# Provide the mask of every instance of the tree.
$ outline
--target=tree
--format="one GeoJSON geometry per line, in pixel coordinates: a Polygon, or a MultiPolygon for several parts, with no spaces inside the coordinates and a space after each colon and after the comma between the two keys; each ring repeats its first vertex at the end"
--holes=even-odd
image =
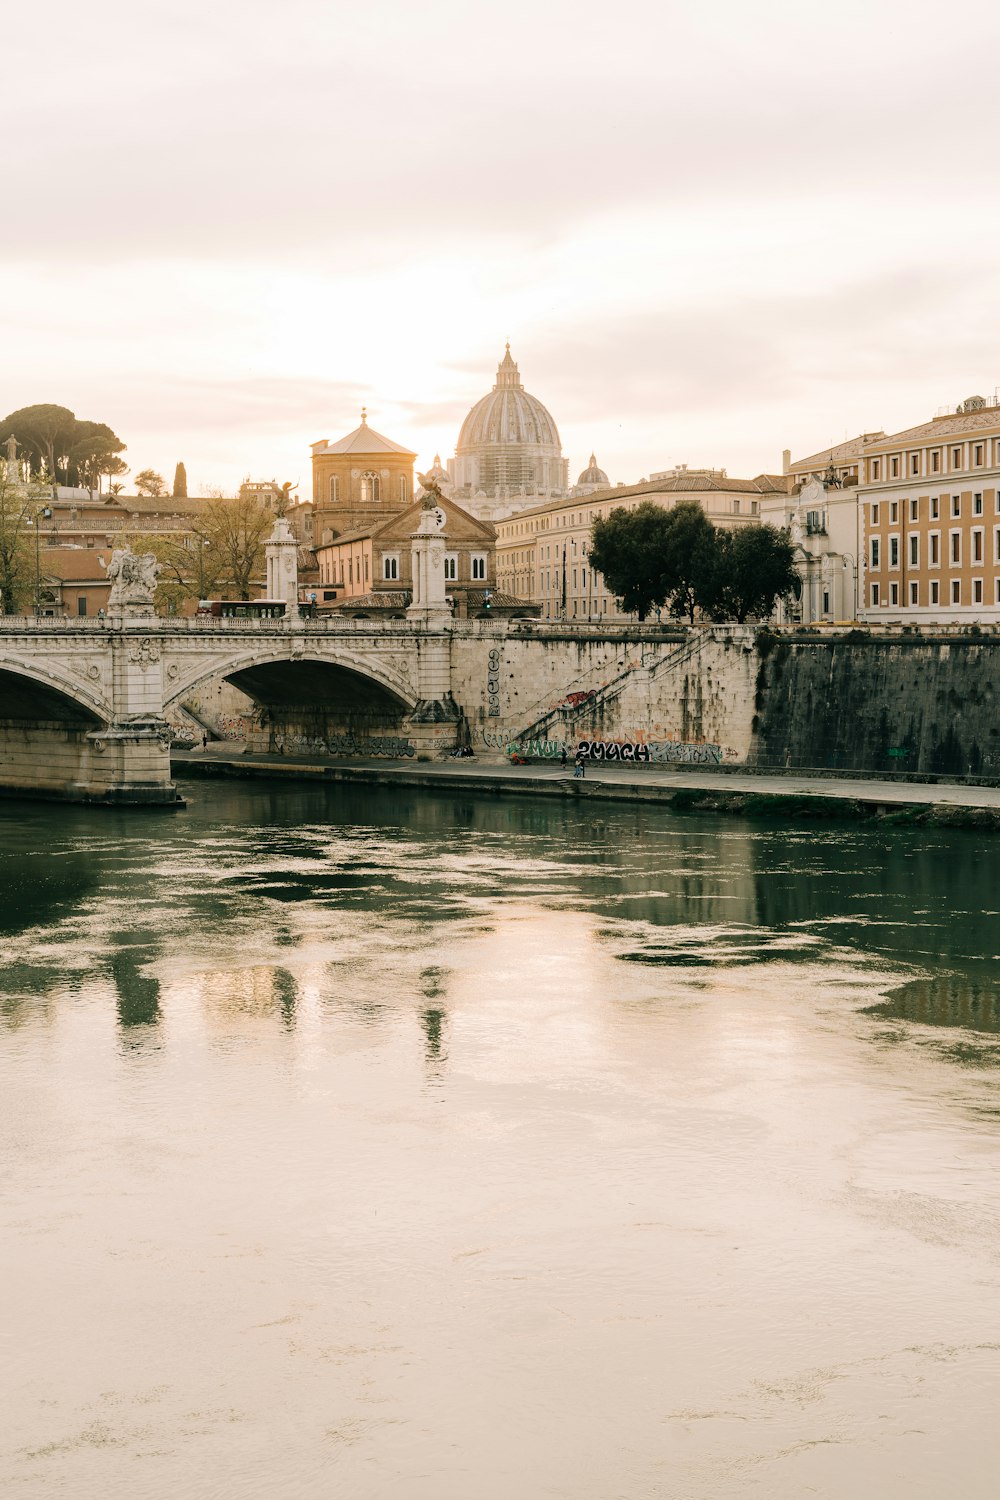
{"type": "Polygon", "coordinates": [[[106,467],[126,446],[107,424],[78,420],[68,408],[49,403],[22,408],[10,414],[0,425],[0,443],[13,434],[23,456],[27,456],[32,473],[50,475],[52,483],[86,484],[92,491],[98,486],[101,473],[128,471],[124,469],[110,470],[106,467]]]}
{"type": "Polygon", "coordinates": [[[126,534],[125,539],[136,553],[153,552],[161,566],[155,598],[157,610],[162,614],[176,614],[185,599],[215,597],[218,588],[220,563],[212,547],[203,536],[191,531],[159,533],[136,531],[126,534]]]}
{"type": "Polygon", "coordinates": [[[664,573],[667,525],[670,512],[650,501],[645,501],[631,511],[617,506],[607,518],[598,518],[593,522],[589,561],[592,570],[602,574],[609,590],[619,598],[627,611],[637,613],[640,619],[645,619],[651,610],[665,603],[669,590],[664,573]]]}
{"type": "Polygon", "coordinates": [[[750,617],[765,618],[773,611],[776,601],[795,591],[799,583],[793,560],[793,546],[787,532],[766,524],[752,524],[735,530],[718,532],[715,577],[710,598],[705,601],[706,610],[714,620],[733,620],[743,624],[750,617]]]}
{"type": "Polygon", "coordinates": [[[711,599],[716,575],[717,550],[719,534],[699,504],[688,501],[677,505],[667,513],[662,571],[666,600],[670,614],[677,618],[686,618],[693,624],[698,610],[711,599]]]}
{"type": "Polygon", "coordinates": [[[128,467],[117,455],[126,447],[107,424],[77,421],[67,461],[67,475],[87,487],[93,497],[94,490],[100,490],[101,475],[127,473],[128,467]]]}
{"type": "Polygon", "coordinates": [[[22,613],[32,596],[36,581],[36,531],[43,506],[51,487],[43,482],[24,486],[12,482],[4,469],[0,468],[0,612],[7,614],[22,613]]]}
{"type": "Polygon", "coordinates": [[[186,469],[183,462],[178,462],[176,466],[172,492],[173,498],[188,498],[186,469]]]}
{"type": "Polygon", "coordinates": [[[74,430],[77,424],[74,414],[67,408],[52,404],[39,404],[20,409],[10,414],[4,421],[0,430],[0,442],[4,442],[11,434],[16,438],[20,449],[29,453],[33,473],[43,470],[52,476],[53,482],[58,482],[60,468],[64,466],[66,458],[74,440],[74,430]]]}
{"type": "Polygon", "coordinates": [[[693,502],[683,502],[669,510],[647,500],[631,511],[618,507],[607,518],[593,522],[590,567],[602,574],[610,590],[621,599],[624,608],[645,620],[651,610],[665,605],[671,614],[694,621],[697,610],[709,595],[714,572],[716,531],[700,506],[693,502]]]}
{"type": "Polygon", "coordinates": [[[142,495],[155,498],[163,497],[167,494],[166,485],[162,475],[151,469],[144,469],[135,476],[135,484],[137,492],[142,495]]]}
{"type": "Polygon", "coordinates": [[[231,585],[237,599],[249,599],[252,582],[260,579],[264,569],[263,545],[273,526],[273,515],[253,497],[215,498],[193,528],[194,535],[210,548],[218,562],[218,576],[231,585]]]}

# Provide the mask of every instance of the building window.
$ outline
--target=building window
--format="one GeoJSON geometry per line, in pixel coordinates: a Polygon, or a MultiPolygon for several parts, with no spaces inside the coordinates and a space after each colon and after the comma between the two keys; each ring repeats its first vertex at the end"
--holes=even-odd
{"type": "Polygon", "coordinates": [[[824,590],[822,597],[822,613],[827,616],[830,612],[830,596],[828,591],[824,590]]]}
{"type": "Polygon", "coordinates": [[[446,554],[444,560],[444,577],[446,581],[457,581],[458,575],[458,558],[457,554],[446,554]]]}
{"type": "Polygon", "coordinates": [[[909,563],[911,567],[917,567],[919,564],[919,537],[916,535],[911,535],[909,539],[909,563]]]}
{"type": "Polygon", "coordinates": [[[960,580],[956,579],[951,581],[951,601],[952,605],[960,605],[961,601],[961,587],[960,580]]]}
{"type": "Polygon", "coordinates": [[[994,563],[1000,563],[1000,527],[994,527],[994,563]]]}
{"type": "Polygon", "coordinates": [[[405,475],[399,475],[399,500],[401,505],[405,505],[408,499],[407,492],[407,481],[405,475]]]}
{"type": "Polygon", "coordinates": [[[759,514],[759,502],[753,499],[750,503],[751,515],[756,516],[759,514]]]}
{"type": "Polygon", "coordinates": [[[979,516],[983,514],[983,498],[982,493],[975,493],[973,496],[973,514],[979,516]]]}
{"type": "Polygon", "coordinates": [[[916,476],[919,474],[919,455],[915,453],[910,455],[910,471],[911,475],[916,476]]]}
{"type": "Polygon", "coordinates": [[[972,561],[975,563],[982,563],[983,559],[983,532],[982,528],[974,528],[971,535],[972,543],[972,561]]]}
{"type": "Polygon", "coordinates": [[[931,453],[930,457],[931,463],[931,472],[935,473],[939,472],[940,466],[940,453],[936,451],[931,453]]]}
{"type": "Polygon", "coordinates": [[[909,601],[911,606],[917,606],[919,603],[919,587],[917,582],[911,581],[909,585],[909,601]]]}
{"type": "Polygon", "coordinates": [[[984,459],[984,447],[981,443],[974,446],[974,465],[978,467],[983,465],[984,459]]]}
{"type": "Polygon", "coordinates": [[[916,498],[910,501],[910,521],[917,521],[919,516],[919,502],[916,498]]]}
{"type": "Polygon", "coordinates": [[[930,582],[930,603],[933,605],[939,605],[939,583],[936,579],[930,582]]]}
{"type": "Polygon", "coordinates": [[[386,581],[397,581],[399,576],[399,556],[387,554],[383,556],[383,579],[386,581]]]}
{"type": "Polygon", "coordinates": [[[995,603],[1000,605],[1000,576],[995,581],[995,603]]]}
{"type": "Polygon", "coordinates": [[[973,581],[973,604],[983,604],[983,580],[978,578],[973,581]]]}
{"type": "Polygon", "coordinates": [[[950,534],[950,560],[953,565],[960,565],[961,561],[961,533],[953,530],[950,534]]]}
{"type": "Polygon", "coordinates": [[[958,495],[952,495],[951,500],[951,514],[953,518],[958,518],[961,513],[961,497],[958,495]]]}
{"type": "Polygon", "coordinates": [[[871,468],[872,472],[871,476],[873,482],[877,482],[880,478],[880,462],[877,458],[871,461],[871,468]]]}
{"type": "Polygon", "coordinates": [[[952,468],[956,470],[962,467],[962,447],[955,447],[952,451],[952,468]]]}
{"type": "Polygon", "coordinates": [[[892,535],[889,539],[889,565],[890,569],[895,570],[899,568],[899,539],[898,535],[892,535]]]}
{"type": "Polygon", "coordinates": [[[894,501],[890,503],[890,523],[894,524],[898,522],[898,502],[894,501]]]}
{"type": "Polygon", "coordinates": [[[930,519],[939,519],[939,497],[931,497],[930,502],[930,519]]]}
{"type": "Polygon", "coordinates": [[[890,586],[890,602],[892,606],[897,606],[899,602],[899,584],[894,582],[890,586]]]}
{"type": "Polygon", "coordinates": [[[734,498],[733,503],[733,513],[737,515],[740,514],[740,507],[741,503],[739,498],[734,498]]]}
{"type": "Polygon", "coordinates": [[[929,565],[933,567],[939,566],[940,562],[940,532],[932,532],[929,536],[929,565]]]}
{"type": "Polygon", "coordinates": [[[339,499],[339,481],[338,476],[332,475],[329,479],[329,503],[333,504],[337,504],[339,499]]]}
{"type": "Polygon", "coordinates": [[[880,587],[878,583],[871,583],[871,602],[873,606],[879,605],[880,599],[880,587]]]}
{"type": "Polygon", "coordinates": [[[878,502],[872,503],[871,512],[871,522],[873,526],[879,525],[879,506],[878,502]]]}
{"type": "Polygon", "coordinates": [[[473,555],[471,559],[471,576],[474,581],[485,581],[487,577],[487,559],[485,555],[473,555]]]}
{"type": "Polygon", "coordinates": [[[88,612],[87,607],[87,598],[84,596],[78,596],[77,601],[77,610],[78,616],[86,616],[88,612]]]}
{"type": "Polygon", "coordinates": [[[367,471],[361,475],[360,500],[362,504],[378,505],[380,498],[380,477],[373,471],[367,471]]]}
{"type": "Polygon", "coordinates": [[[890,477],[895,478],[899,477],[899,461],[897,457],[892,457],[890,460],[890,477]]]}
{"type": "Polygon", "coordinates": [[[880,543],[878,538],[872,538],[870,544],[870,566],[873,571],[878,569],[880,565],[879,557],[880,555],[880,543]]]}

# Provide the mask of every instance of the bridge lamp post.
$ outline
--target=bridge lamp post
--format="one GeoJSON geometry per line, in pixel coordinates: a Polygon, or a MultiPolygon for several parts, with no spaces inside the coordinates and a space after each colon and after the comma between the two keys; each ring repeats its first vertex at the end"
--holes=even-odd
{"type": "Polygon", "coordinates": [[[33,514],[32,522],[34,529],[35,551],[35,577],[34,600],[34,614],[37,619],[40,615],[40,530],[42,518],[50,519],[53,513],[50,507],[45,506],[37,509],[33,514]]]}

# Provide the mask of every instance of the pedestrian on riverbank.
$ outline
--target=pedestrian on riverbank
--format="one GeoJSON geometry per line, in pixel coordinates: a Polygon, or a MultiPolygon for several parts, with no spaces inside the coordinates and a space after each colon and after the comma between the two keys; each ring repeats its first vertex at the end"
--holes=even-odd
{"type": "Polygon", "coordinates": [[[564,745],[561,750],[560,757],[561,767],[566,768],[568,758],[566,749],[564,745]]]}
{"type": "Polygon", "coordinates": [[[207,733],[203,733],[202,740],[202,745],[203,751],[207,751],[208,742],[208,738],[207,733]]]}
{"type": "Polygon", "coordinates": [[[574,761],[574,778],[579,779],[585,779],[585,759],[581,752],[578,751],[574,761]]]}

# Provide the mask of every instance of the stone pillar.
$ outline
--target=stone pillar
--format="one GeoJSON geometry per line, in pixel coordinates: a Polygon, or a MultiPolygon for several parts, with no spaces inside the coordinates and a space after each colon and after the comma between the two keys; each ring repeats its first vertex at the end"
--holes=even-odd
{"type": "Polygon", "coordinates": [[[406,614],[409,619],[428,626],[439,625],[451,619],[451,608],[447,601],[444,574],[444,557],[446,549],[445,513],[442,507],[425,504],[416,530],[411,535],[412,601],[406,614]]]}
{"type": "Polygon", "coordinates": [[[457,746],[462,714],[451,693],[451,606],[447,603],[444,573],[444,557],[446,549],[445,512],[430,493],[426,498],[417,528],[411,535],[412,601],[407,611],[407,619],[423,628],[416,642],[418,654],[417,680],[420,699],[404,723],[408,737],[418,752],[441,758],[457,746]]]}
{"type": "Polygon", "coordinates": [[[267,578],[265,599],[286,602],[286,618],[294,618],[298,613],[298,601],[297,542],[286,519],[280,515],[275,521],[273,530],[265,545],[267,578]]]}

